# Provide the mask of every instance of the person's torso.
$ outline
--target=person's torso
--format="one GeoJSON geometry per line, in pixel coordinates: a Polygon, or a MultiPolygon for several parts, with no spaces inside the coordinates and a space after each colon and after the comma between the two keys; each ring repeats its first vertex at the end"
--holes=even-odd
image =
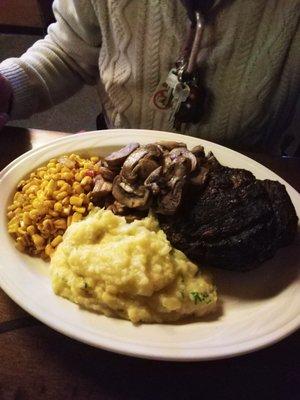
{"type": "MultiPolygon", "coordinates": [[[[236,0],[232,1],[220,1],[206,26],[199,55],[202,74],[207,96],[207,105],[204,116],[199,124],[190,126],[184,133],[225,144],[236,143],[242,146],[256,145],[265,146],[278,120],[286,120],[292,111],[297,89],[290,88],[288,80],[295,79],[296,61],[289,58],[295,39],[299,9],[299,0],[276,1],[272,0],[256,0],[250,1],[236,0]],[[283,111],[287,118],[282,118],[283,111]]],[[[99,1],[93,0],[94,6],[100,23],[102,39],[99,61],[101,100],[113,127],[118,127],[172,130],[168,112],[158,110],[151,106],[151,99],[160,81],[165,78],[177,59],[185,36],[188,21],[186,11],[179,0],[115,0],[99,1]]]]}

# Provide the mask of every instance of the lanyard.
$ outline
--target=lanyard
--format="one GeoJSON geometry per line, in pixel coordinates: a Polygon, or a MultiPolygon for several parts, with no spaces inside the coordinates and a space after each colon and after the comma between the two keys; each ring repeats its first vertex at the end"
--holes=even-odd
{"type": "Polygon", "coordinates": [[[197,58],[200,48],[202,36],[203,35],[204,23],[202,16],[199,11],[195,11],[195,25],[192,20],[188,28],[187,37],[185,42],[181,51],[181,54],[176,64],[177,69],[178,67],[179,79],[183,79],[184,78],[183,74],[185,73],[189,76],[195,71],[197,58]]]}
{"type": "MultiPolygon", "coordinates": [[[[199,1],[182,0],[185,6],[189,5],[188,14],[190,22],[187,32],[186,38],[180,51],[179,57],[169,72],[167,79],[160,82],[151,100],[152,106],[157,110],[169,112],[169,120],[173,128],[177,131],[185,131],[188,125],[198,123],[203,115],[206,101],[206,94],[204,89],[200,82],[198,70],[197,59],[200,49],[204,26],[204,20],[198,6],[199,1]]],[[[209,3],[208,1],[202,1],[202,5],[209,3]]]]}

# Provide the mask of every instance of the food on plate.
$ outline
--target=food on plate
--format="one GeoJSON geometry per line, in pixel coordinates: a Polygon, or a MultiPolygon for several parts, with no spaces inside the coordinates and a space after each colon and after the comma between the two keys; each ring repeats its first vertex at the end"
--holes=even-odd
{"type": "Polygon", "coordinates": [[[99,157],[92,157],[88,159],[84,159],[74,154],[56,159],[51,159],[47,164],[36,169],[26,178],[20,181],[12,201],[7,210],[8,222],[8,231],[16,241],[16,246],[20,251],[47,259],[53,252],[55,248],[62,240],[62,236],[67,228],[72,222],[81,220],[93,206],[89,199],[89,194],[91,190],[93,181],[92,177],[98,170],[99,157]]]}
{"type": "Polygon", "coordinates": [[[92,192],[91,199],[94,205],[106,207],[117,214],[136,217],[145,216],[150,208],[158,214],[172,215],[177,211],[182,201],[187,181],[192,185],[201,185],[205,179],[206,171],[205,165],[210,158],[206,159],[203,147],[199,145],[190,151],[184,143],[165,141],[140,146],[138,143],[132,143],[106,157],[99,162],[100,166],[99,172],[94,179],[94,187],[92,192]]]}
{"type": "Polygon", "coordinates": [[[196,262],[202,262],[222,268],[242,270],[251,268],[273,256],[278,248],[292,242],[296,233],[298,219],[293,205],[283,185],[276,181],[267,180],[263,181],[257,180],[251,172],[222,166],[210,152],[206,157],[203,146],[196,146],[190,152],[184,143],[172,142],[159,142],[142,146],[136,143],[130,144],[100,161],[101,166],[96,177],[91,199],[94,204],[104,206],[116,213],[128,217],[139,217],[149,209],[154,210],[157,214],[162,227],[171,243],[196,262]],[[104,184],[106,178],[109,182],[109,191],[104,184]]]}
{"type": "Polygon", "coordinates": [[[150,211],[156,214],[161,225],[172,245],[182,251],[194,261],[226,269],[245,270],[253,267],[273,256],[278,248],[291,243],[296,233],[298,219],[293,205],[283,185],[276,181],[257,180],[250,171],[222,166],[212,153],[205,154],[204,148],[200,145],[189,150],[183,142],[163,141],[144,145],[131,143],[103,158],[95,157],[84,159],[75,154],[52,160],[45,166],[39,168],[30,174],[29,178],[20,182],[12,204],[8,208],[8,229],[15,239],[19,250],[48,259],[62,239],[63,233],[72,222],[81,220],[95,206],[111,210],[114,214],[125,216],[127,222],[146,217],[150,211]]]}
{"type": "Polygon", "coordinates": [[[130,320],[134,323],[145,322],[165,322],[176,321],[188,316],[202,316],[215,310],[217,301],[216,289],[212,283],[210,276],[199,271],[197,266],[189,260],[182,252],[172,248],[164,232],[160,229],[157,219],[152,215],[145,218],[128,223],[125,218],[115,215],[110,211],[102,209],[95,209],[84,220],[70,225],[65,233],[63,242],[58,246],[52,257],[50,266],[53,288],[55,293],[68,299],[87,309],[101,313],[107,316],[118,317],[130,320]]]}
{"type": "Polygon", "coordinates": [[[210,164],[205,185],[198,190],[194,186],[187,194],[181,208],[174,217],[159,216],[160,226],[166,233],[168,238],[173,246],[181,250],[191,259],[196,262],[206,263],[221,268],[239,270],[249,269],[274,256],[279,247],[290,244],[296,235],[298,218],[294,207],[287,193],[285,186],[276,181],[266,180],[257,180],[251,172],[245,170],[225,167],[216,162],[210,164]]]}

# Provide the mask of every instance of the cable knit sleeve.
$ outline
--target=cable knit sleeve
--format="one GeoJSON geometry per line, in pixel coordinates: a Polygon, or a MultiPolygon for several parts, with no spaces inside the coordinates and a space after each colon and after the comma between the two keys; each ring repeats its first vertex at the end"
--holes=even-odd
{"type": "Polygon", "coordinates": [[[95,84],[99,76],[98,67],[99,50],[101,45],[101,36],[99,24],[90,0],[55,0],[53,6],[56,22],[49,27],[47,36],[43,39],[38,41],[24,54],[19,58],[11,58],[4,61],[0,64],[0,71],[10,82],[13,88],[13,99],[11,113],[11,119],[25,118],[35,113],[46,109],[60,102],[74,94],[84,83],[95,84]]]}

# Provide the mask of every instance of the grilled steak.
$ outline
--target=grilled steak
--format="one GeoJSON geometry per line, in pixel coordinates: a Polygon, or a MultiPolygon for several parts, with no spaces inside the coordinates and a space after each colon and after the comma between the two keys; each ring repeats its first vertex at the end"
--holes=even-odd
{"type": "Polygon", "coordinates": [[[210,170],[204,186],[195,192],[195,187],[191,187],[185,197],[185,202],[175,216],[159,216],[161,226],[173,246],[181,250],[189,257],[196,262],[200,262],[222,268],[236,270],[244,270],[249,269],[272,257],[278,248],[289,244],[293,239],[296,233],[298,219],[293,205],[283,185],[276,181],[265,180],[263,181],[257,180],[251,172],[245,170],[229,168],[216,163],[210,170]]]}

